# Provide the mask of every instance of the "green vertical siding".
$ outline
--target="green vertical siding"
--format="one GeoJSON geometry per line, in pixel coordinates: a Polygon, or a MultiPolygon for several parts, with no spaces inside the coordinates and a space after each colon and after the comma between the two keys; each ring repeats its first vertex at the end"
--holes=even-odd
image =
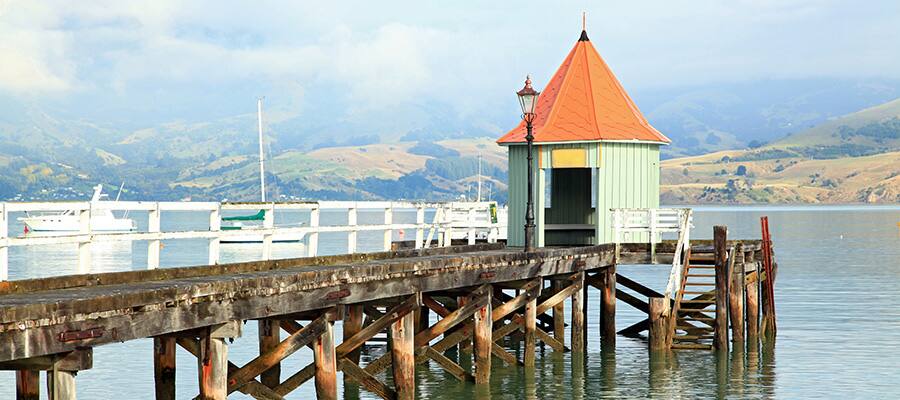
{"type": "Polygon", "coordinates": [[[525,221],[525,215],[527,175],[527,150],[526,146],[518,145],[508,146],[508,161],[509,165],[508,176],[508,223],[507,242],[509,246],[524,246],[524,233],[523,228],[525,221]]]}
{"type": "MultiPolygon", "coordinates": [[[[601,158],[597,189],[598,207],[601,212],[598,221],[597,235],[598,243],[610,243],[614,240],[611,224],[610,208],[659,208],[659,145],[655,144],[633,143],[610,143],[604,142],[601,146],[601,158]]],[[[635,240],[647,240],[650,238],[635,238],[635,240]]]]}
{"type": "MultiPolygon", "coordinates": [[[[659,144],[602,142],[599,147],[600,157],[597,165],[597,143],[578,144],[542,145],[535,158],[535,210],[537,245],[542,246],[545,240],[543,230],[545,218],[556,218],[554,211],[550,211],[545,215],[543,196],[544,190],[544,176],[550,171],[551,159],[550,151],[554,148],[564,148],[583,147],[588,150],[589,167],[598,167],[596,190],[597,206],[598,211],[591,215],[591,222],[597,222],[596,243],[609,243],[613,241],[609,208],[659,208],[659,144]],[[538,158],[542,160],[543,171],[538,169],[538,158]]],[[[523,145],[513,145],[508,147],[509,153],[509,205],[508,245],[513,246],[524,246],[524,221],[526,198],[527,147],[523,145]]],[[[556,206],[558,201],[555,196],[552,200],[552,205],[556,206]]]]}

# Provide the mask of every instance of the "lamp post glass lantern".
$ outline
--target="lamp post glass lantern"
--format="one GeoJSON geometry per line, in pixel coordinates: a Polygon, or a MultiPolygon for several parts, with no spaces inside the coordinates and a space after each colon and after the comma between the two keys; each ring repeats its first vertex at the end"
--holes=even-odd
{"type": "Polygon", "coordinates": [[[533,199],[534,195],[533,180],[533,129],[532,124],[535,117],[535,107],[539,93],[533,89],[530,76],[526,76],[525,85],[517,94],[522,111],[522,117],[526,124],[527,160],[527,198],[525,220],[525,252],[531,252],[534,248],[534,212],[533,199]]]}

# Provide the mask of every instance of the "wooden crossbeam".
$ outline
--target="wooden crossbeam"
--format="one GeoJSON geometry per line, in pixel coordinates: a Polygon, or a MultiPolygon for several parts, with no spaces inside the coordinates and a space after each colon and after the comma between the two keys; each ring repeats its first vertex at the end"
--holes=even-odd
{"type": "Polygon", "coordinates": [[[417,348],[427,345],[431,340],[444,333],[451,328],[467,319],[476,311],[487,304],[491,293],[491,289],[489,285],[482,285],[467,297],[466,305],[459,308],[447,316],[416,335],[415,344],[417,348]]]}
{"type": "Polygon", "coordinates": [[[663,295],[657,292],[652,289],[641,284],[622,275],[617,273],[616,276],[616,282],[640,294],[649,298],[656,297],[664,297],[663,295]]]}
{"type": "MultiPolygon", "coordinates": [[[[416,334],[414,342],[417,354],[426,354],[433,359],[430,352],[426,352],[431,340],[444,333],[467,319],[479,309],[488,303],[492,290],[490,285],[482,285],[466,297],[465,305],[447,314],[448,310],[428,296],[423,296],[422,303],[444,317],[434,324],[416,334]]],[[[367,365],[364,369],[371,374],[379,373],[389,366],[389,354],[385,354],[367,365]]],[[[448,359],[446,360],[435,360],[441,366],[459,379],[460,375],[449,371],[457,369],[447,363],[459,366],[448,359]]],[[[469,379],[463,375],[462,380],[469,379]]]]}
{"type": "MultiPolygon", "coordinates": [[[[641,332],[649,329],[649,319],[644,319],[627,327],[617,332],[619,334],[625,336],[635,336],[641,332]]],[[[690,299],[689,301],[700,300],[709,300],[714,298],[714,292],[711,292],[702,294],[690,299]]],[[[684,316],[704,316],[699,312],[685,312],[684,316]]],[[[712,322],[704,321],[697,321],[709,326],[712,326],[712,322]]],[[[684,322],[682,317],[677,319],[679,323],[684,322]]]]}
{"type": "MultiPolygon", "coordinates": [[[[495,322],[500,321],[516,310],[524,307],[527,302],[538,297],[541,290],[542,282],[539,278],[530,281],[521,286],[522,293],[504,303],[499,303],[492,311],[491,319],[495,322]]],[[[462,327],[431,346],[438,352],[442,352],[473,336],[474,323],[469,322],[462,327]]],[[[423,296],[423,303],[442,317],[446,317],[452,312],[429,296],[423,296]]],[[[492,354],[509,364],[517,364],[518,360],[499,345],[492,345],[491,350],[492,354]]],[[[492,332],[492,340],[496,341],[514,331],[515,327],[510,329],[508,324],[492,332]]],[[[417,361],[422,362],[426,361],[427,357],[420,357],[417,361]]]]}
{"type": "MultiPolygon", "coordinates": [[[[242,387],[238,391],[259,400],[283,400],[283,396],[277,393],[272,389],[255,380],[250,380],[242,387]]],[[[184,337],[177,338],[177,344],[196,357],[201,357],[200,345],[198,340],[184,337]]],[[[228,361],[228,371],[238,370],[238,366],[228,361]]]]}
{"type": "Polygon", "coordinates": [[[292,334],[269,351],[255,358],[237,370],[228,372],[228,393],[235,391],[249,380],[258,376],[271,367],[277,364],[301,348],[311,343],[325,331],[328,322],[324,314],[306,326],[292,334]]]}
{"type": "Polygon", "coordinates": [[[378,395],[384,399],[392,399],[396,398],[396,392],[391,388],[380,381],[377,378],[354,363],[345,358],[342,358],[339,364],[339,368],[348,376],[368,390],[378,395]]]}
{"type": "Polygon", "coordinates": [[[628,293],[618,289],[616,289],[616,298],[637,309],[645,313],[649,314],[649,307],[648,303],[643,301],[632,295],[628,293]]]}
{"type": "MultiPolygon", "coordinates": [[[[379,313],[381,317],[371,322],[353,336],[344,341],[335,348],[335,353],[338,360],[341,360],[349,356],[358,348],[371,338],[388,327],[392,323],[404,315],[418,308],[419,300],[418,296],[411,296],[384,314],[379,313]]],[[[275,391],[283,396],[291,392],[314,376],[315,372],[315,368],[314,364],[309,364],[276,387],[275,391]]],[[[385,365],[385,369],[390,363],[389,354],[379,359],[385,365]]],[[[339,370],[344,363],[338,363],[339,370]]],[[[367,368],[373,364],[371,362],[367,368]]]]}

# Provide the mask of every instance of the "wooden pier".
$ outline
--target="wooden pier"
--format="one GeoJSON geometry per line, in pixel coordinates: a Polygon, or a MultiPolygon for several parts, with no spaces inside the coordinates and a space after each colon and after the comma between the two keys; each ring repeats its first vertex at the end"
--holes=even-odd
{"type": "Polygon", "coordinates": [[[51,399],[74,399],[76,372],[92,368],[92,347],[145,338],[152,339],[156,399],[175,399],[176,348],[185,349],[198,362],[198,399],[223,399],[236,390],[258,399],[279,399],[312,380],[319,399],[338,399],[336,373],[385,399],[411,399],[415,397],[415,367],[432,362],[453,378],[479,385],[490,382],[491,363],[502,363],[509,368],[529,368],[534,366],[538,341],[557,352],[584,353],[587,342],[598,337],[587,329],[587,292],[591,287],[601,291],[599,341],[614,346],[616,334],[633,335],[649,330],[649,348],[655,351],[673,348],[728,348],[729,326],[734,341],[774,334],[774,307],[762,309],[762,324],[759,328],[759,299],[772,304],[770,285],[760,288],[776,270],[770,256],[763,269],[761,252],[771,245],[758,240],[727,241],[719,227],[715,241],[693,241],[684,257],[686,271],[692,265],[712,265],[715,282],[695,296],[682,289],[678,298],[666,301],[663,295],[616,272],[617,264],[671,263],[681,242],[540,248],[530,254],[500,243],[152,270],[82,275],[0,282],[0,369],[16,371],[18,399],[39,399],[39,371],[46,371],[51,399]],[[228,359],[229,340],[241,336],[243,325],[254,319],[259,326],[259,356],[242,366],[228,359]],[[648,319],[617,331],[615,317],[617,299],[648,314],[648,319]],[[371,362],[360,364],[360,350],[379,333],[388,333],[389,351],[371,362]],[[298,371],[285,370],[280,361],[305,347],[312,351],[314,361],[298,371]],[[474,358],[471,371],[444,354],[458,345],[474,358]],[[524,342],[521,359],[497,343],[504,338],[524,342]],[[689,297],[717,307],[711,317],[704,307],[686,311],[689,297]],[[333,323],[343,322],[343,338],[335,338],[333,323]],[[562,305],[571,300],[571,313],[566,320],[562,305]],[[391,385],[378,378],[390,369],[391,385]],[[437,322],[429,324],[431,312],[437,315],[437,322]],[[641,295],[637,297],[619,288],[627,288],[641,295]]]}

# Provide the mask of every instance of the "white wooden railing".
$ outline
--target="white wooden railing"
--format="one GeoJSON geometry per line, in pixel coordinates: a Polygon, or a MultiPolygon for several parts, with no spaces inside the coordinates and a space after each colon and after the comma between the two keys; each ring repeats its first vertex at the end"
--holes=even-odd
{"type": "Polygon", "coordinates": [[[495,202],[424,202],[332,201],[273,203],[164,202],[101,201],[97,202],[44,202],[0,203],[0,281],[8,280],[9,247],[63,244],[78,244],[79,272],[89,272],[91,261],[91,244],[101,242],[144,241],[148,243],[147,268],[159,268],[161,241],[183,239],[208,239],[209,264],[218,264],[222,239],[251,235],[262,235],[261,258],[271,259],[273,236],[289,234],[304,238],[307,256],[316,256],[319,251],[319,234],[329,232],[347,232],[347,253],[357,253],[358,243],[357,233],[363,231],[383,231],[383,250],[391,250],[394,230],[415,230],[415,248],[429,247],[436,238],[437,246],[449,246],[452,239],[466,239],[471,245],[478,239],[495,242],[506,234],[505,217],[493,222],[489,211],[497,206],[495,202]],[[80,231],[55,235],[24,234],[20,236],[9,236],[10,213],[62,212],[72,210],[79,216],[80,231]],[[144,231],[120,232],[92,232],[91,227],[91,213],[96,210],[125,211],[142,211],[148,214],[148,229],[144,231]],[[163,231],[161,222],[166,211],[206,212],[209,216],[208,230],[163,231]],[[266,216],[259,228],[235,230],[222,230],[222,211],[253,211],[266,210],[266,216]],[[275,214],[280,211],[307,211],[310,221],[304,225],[283,226],[275,225],[275,214]],[[345,212],[347,223],[334,225],[321,225],[321,215],[323,211],[345,212]],[[372,212],[383,211],[383,223],[358,224],[359,211],[372,212]],[[415,223],[394,223],[394,214],[398,212],[415,212],[415,223]],[[426,211],[434,211],[434,217],[426,223],[426,211]]]}
{"type": "Polygon", "coordinates": [[[672,299],[680,288],[683,270],[683,259],[686,249],[690,247],[690,230],[692,226],[692,210],[688,208],[671,209],[611,209],[611,214],[617,258],[619,253],[619,248],[622,243],[650,242],[651,258],[655,263],[655,246],[660,240],[663,233],[677,233],[677,242],[674,252],[673,263],[665,291],[666,307],[668,308],[672,299]]]}

